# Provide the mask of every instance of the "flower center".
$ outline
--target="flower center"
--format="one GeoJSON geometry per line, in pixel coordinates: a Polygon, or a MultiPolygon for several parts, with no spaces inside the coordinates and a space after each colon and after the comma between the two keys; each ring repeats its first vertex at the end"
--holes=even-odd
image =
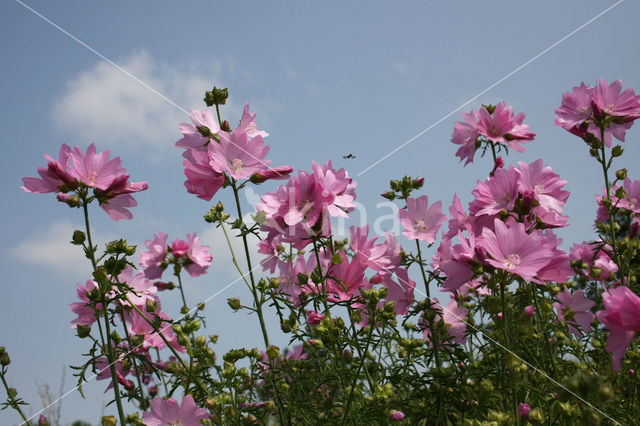
{"type": "Polygon", "coordinates": [[[239,170],[243,168],[244,165],[241,159],[237,158],[234,158],[230,163],[231,168],[234,172],[238,172],[239,170]]]}
{"type": "Polygon", "coordinates": [[[544,185],[540,184],[533,186],[533,188],[534,192],[538,195],[542,193],[544,190],[544,185]]]}
{"type": "Polygon", "coordinates": [[[94,187],[96,184],[97,176],[97,172],[93,171],[88,171],[85,177],[86,181],[85,183],[89,186],[94,187]]]}
{"type": "Polygon", "coordinates": [[[518,267],[521,261],[520,256],[514,253],[507,256],[503,262],[503,266],[508,270],[512,270],[518,267]]]}
{"type": "Polygon", "coordinates": [[[427,230],[427,226],[424,220],[418,220],[414,222],[414,226],[415,230],[419,232],[423,232],[427,230]]]}

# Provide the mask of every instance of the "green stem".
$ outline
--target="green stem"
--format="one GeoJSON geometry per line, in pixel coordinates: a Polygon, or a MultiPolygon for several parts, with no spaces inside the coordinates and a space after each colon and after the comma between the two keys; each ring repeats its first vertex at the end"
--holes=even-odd
{"type": "Polygon", "coordinates": [[[19,413],[22,418],[24,422],[22,423],[32,426],[28,419],[24,413],[21,409],[14,396],[12,396],[9,390],[10,388],[7,383],[5,377],[6,372],[4,366],[0,371],[0,377],[7,393],[10,406],[19,413]]]}
{"type": "MultiPolygon", "coordinates": [[[[142,385],[140,372],[138,368],[137,362],[133,354],[130,358],[132,362],[140,391],[141,399],[141,404],[140,408],[144,410],[147,408],[146,400],[145,400],[143,387],[142,385]]],[[[129,344],[129,348],[133,347],[128,329],[127,328],[124,316],[124,313],[121,313],[121,318],[125,335],[129,344]]]]}
{"type": "Polygon", "coordinates": [[[431,299],[429,285],[424,268],[423,260],[420,246],[419,241],[421,240],[416,239],[416,244],[420,269],[423,279],[425,286],[427,297],[429,300],[431,299]]]}
{"type": "Polygon", "coordinates": [[[183,288],[183,286],[180,274],[176,272],[174,275],[176,276],[178,281],[178,285],[183,303],[183,310],[184,310],[183,314],[187,313],[189,308],[188,308],[183,288]]]}
{"type": "Polygon", "coordinates": [[[555,357],[552,352],[546,327],[545,326],[547,323],[546,318],[542,318],[542,313],[539,307],[538,297],[536,284],[532,282],[532,289],[535,312],[539,327],[541,328],[544,336],[545,344],[546,351],[551,363],[554,375],[552,379],[557,380],[559,376],[557,367],[555,361],[555,357]]]}
{"type": "Polygon", "coordinates": [[[360,357],[360,362],[357,369],[355,373],[354,379],[351,385],[351,389],[344,412],[342,417],[341,424],[344,425],[352,402],[355,391],[356,384],[358,380],[360,372],[363,366],[368,350],[370,344],[372,339],[374,326],[375,322],[375,315],[376,311],[374,306],[372,315],[370,321],[369,330],[365,347],[364,352],[360,357]]]}
{"type": "MultiPolygon", "coordinates": [[[[103,350],[106,350],[107,359],[108,361],[111,374],[111,379],[113,386],[120,423],[123,425],[125,424],[125,418],[120,395],[119,385],[115,364],[114,349],[111,342],[111,336],[109,320],[109,316],[106,299],[103,290],[100,288],[101,299],[105,325],[106,349],[103,345],[103,350]]],[[[87,240],[89,247],[90,260],[94,271],[97,271],[97,264],[95,256],[95,252],[92,240],[90,226],[88,210],[88,204],[85,193],[83,193],[82,202],[87,240]]]]}
{"type": "MultiPolygon", "coordinates": [[[[610,166],[606,161],[606,153],[604,141],[605,128],[601,125],[601,162],[605,183],[607,200],[611,201],[611,186],[608,175],[608,170],[610,166]]],[[[621,269],[622,267],[619,259],[616,240],[616,234],[614,226],[613,210],[613,206],[609,205],[607,208],[609,215],[609,219],[611,243],[615,260],[617,265],[621,269]]],[[[620,275],[622,277],[624,277],[624,273],[620,270],[620,275]]]]}

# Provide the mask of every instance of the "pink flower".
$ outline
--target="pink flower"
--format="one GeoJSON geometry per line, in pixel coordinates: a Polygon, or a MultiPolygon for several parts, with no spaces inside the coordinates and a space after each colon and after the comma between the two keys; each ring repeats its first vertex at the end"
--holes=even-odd
{"type": "Polygon", "coordinates": [[[350,260],[344,252],[340,253],[343,260],[340,264],[334,266],[330,269],[326,284],[327,298],[332,301],[346,301],[351,299],[360,295],[360,289],[366,289],[371,287],[371,285],[364,275],[367,267],[361,263],[357,257],[350,260]]]}
{"type": "Polygon", "coordinates": [[[576,290],[573,296],[569,289],[565,288],[563,292],[558,294],[557,297],[560,302],[556,302],[552,305],[555,307],[559,320],[567,322],[570,332],[578,338],[582,338],[582,334],[574,324],[578,326],[585,334],[589,332],[591,324],[595,318],[595,315],[588,311],[595,305],[595,302],[586,298],[581,290],[576,290]]]}
{"type": "Polygon", "coordinates": [[[523,418],[527,418],[528,417],[531,410],[531,408],[529,404],[525,403],[520,403],[518,409],[518,415],[523,418]]]}
{"type": "Polygon", "coordinates": [[[187,261],[183,264],[188,273],[193,277],[196,277],[205,273],[209,266],[211,265],[213,257],[209,251],[209,246],[203,245],[200,244],[200,240],[194,231],[193,235],[187,233],[187,261]]]}
{"type": "Polygon", "coordinates": [[[401,411],[397,410],[392,410],[391,413],[391,418],[396,421],[400,421],[404,419],[405,418],[405,414],[401,411]]]}
{"type": "Polygon", "coordinates": [[[482,245],[491,257],[485,261],[495,267],[519,276],[528,281],[532,281],[538,272],[551,261],[554,254],[542,234],[538,232],[527,234],[522,223],[515,223],[509,226],[497,219],[494,221],[495,233],[487,228],[483,229],[482,245]]]}
{"type": "Polygon", "coordinates": [[[183,160],[184,173],[187,178],[184,184],[188,192],[195,195],[204,200],[209,201],[225,183],[225,174],[214,171],[209,164],[210,160],[207,150],[189,149],[183,153],[184,161],[183,160]]]}
{"type": "MultiPolygon", "coordinates": [[[[73,324],[72,328],[77,328],[77,325],[92,325],[96,320],[96,311],[92,306],[91,302],[86,293],[98,288],[97,283],[89,279],[84,286],[77,284],[77,295],[81,302],[74,302],[69,305],[70,310],[78,316],[78,317],[70,322],[73,324]]],[[[102,304],[97,304],[97,309],[101,309],[102,304]]]]}
{"type": "Polygon", "coordinates": [[[333,169],[331,160],[329,160],[324,166],[312,161],[312,169],[317,181],[325,193],[331,194],[332,201],[326,205],[327,210],[329,214],[334,217],[343,217],[348,218],[348,213],[354,209],[355,205],[354,201],[356,197],[355,189],[358,184],[349,177],[347,172],[342,168],[337,171],[333,169]]]}
{"type": "Polygon", "coordinates": [[[530,317],[534,315],[534,307],[533,305],[529,305],[524,308],[523,313],[525,316],[530,317]]]}
{"type": "Polygon", "coordinates": [[[382,283],[388,290],[387,300],[396,302],[395,310],[398,315],[407,315],[410,307],[414,300],[414,290],[416,286],[416,282],[409,278],[407,268],[397,268],[395,271],[397,282],[393,280],[390,274],[383,276],[382,283]]]}
{"type": "MultiPolygon", "coordinates": [[[[96,371],[97,380],[101,380],[112,379],[111,371],[109,363],[106,357],[101,357],[96,359],[94,363],[94,367],[96,371]]],[[[134,384],[125,378],[131,371],[125,368],[120,361],[116,361],[114,365],[116,372],[116,378],[118,382],[127,388],[131,388],[134,384]]],[[[113,382],[111,382],[105,391],[105,392],[113,387],[113,382]]]]}
{"type": "Polygon", "coordinates": [[[519,173],[518,188],[521,193],[522,192],[529,190],[534,194],[535,200],[539,202],[541,208],[558,214],[562,214],[564,205],[570,194],[568,191],[561,190],[568,181],[562,179],[548,166],[545,167],[542,159],[529,164],[522,162],[518,162],[518,169],[515,170],[519,173]]]}
{"type": "Polygon", "coordinates": [[[477,127],[478,133],[484,136],[491,141],[507,144],[510,148],[522,153],[526,150],[519,143],[525,143],[534,139],[535,133],[529,132],[529,126],[522,124],[525,117],[524,113],[520,113],[514,116],[511,106],[506,106],[505,102],[500,102],[496,107],[492,114],[484,107],[478,111],[478,122],[477,127]]]}
{"type": "Polygon", "coordinates": [[[632,88],[628,88],[621,93],[622,87],[622,80],[617,80],[609,85],[604,79],[600,79],[594,91],[592,103],[595,116],[606,114],[613,117],[623,117],[625,123],[640,118],[640,96],[636,95],[632,88]]]}
{"type": "Polygon", "coordinates": [[[236,130],[240,130],[244,132],[251,138],[258,136],[264,138],[270,135],[265,131],[259,130],[255,121],[256,114],[251,114],[249,111],[249,103],[246,103],[244,107],[243,113],[240,124],[236,130]]]}
{"type": "Polygon", "coordinates": [[[146,277],[150,279],[159,279],[167,265],[166,263],[167,253],[167,237],[169,236],[161,231],[157,231],[154,235],[154,240],[146,240],[144,243],[148,250],[141,252],[139,261],[144,270],[146,277]]]}
{"type": "Polygon", "coordinates": [[[618,205],[620,207],[632,211],[636,213],[640,213],[640,180],[632,181],[627,177],[624,182],[623,186],[627,194],[625,198],[621,199],[618,205]]]}
{"type": "MultiPolygon", "coordinates": [[[[444,321],[447,332],[450,337],[443,339],[443,342],[448,342],[450,341],[461,344],[465,344],[467,340],[465,336],[466,328],[466,317],[469,311],[463,307],[459,306],[456,300],[451,299],[445,308],[443,309],[436,298],[432,298],[432,302],[435,304],[435,308],[442,311],[442,316],[437,313],[433,322],[444,321]]],[[[430,340],[431,332],[428,328],[423,333],[425,340],[430,340]]]]}
{"type": "Polygon", "coordinates": [[[307,323],[311,325],[316,325],[318,324],[323,320],[325,316],[316,312],[316,311],[311,310],[307,312],[307,323]]]}
{"type": "Polygon", "coordinates": [[[627,348],[634,338],[637,332],[640,332],[640,298],[632,291],[628,287],[622,286],[610,289],[602,294],[605,309],[596,313],[597,318],[603,323],[610,332],[607,344],[607,351],[611,353],[614,367],[617,372],[621,368],[621,360],[625,353],[627,348]]]}
{"type": "Polygon", "coordinates": [[[460,157],[460,161],[465,160],[465,166],[473,161],[474,155],[477,147],[478,127],[478,114],[472,109],[469,113],[463,112],[461,113],[463,120],[462,122],[459,121],[455,122],[451,142],[461,146],[456,153],[456,156],[460,157]]]}
{"type": "Polygon", "coordinates": [[[175,399],[171,398],[167,400],[160,398],[154,398],[151,402],[151,412],[145,412],[143,415],[143,420],[147,426],[165,426],[169,425],[192,426],[200,426],[201,420],[206,419],[209,415],[205,409],[197,407],[193,398],[189,393],[183,399],[180,405],[175,399]]]}
{"type": "Polygon", "coordinates": [[[584,82],[579,86],[574,87],[571,93],[567,92],[562,95],[562,105],[555,110],[556,114],[555,125],[559,126],[579,136],[584,136],[586,132],[583,125],[592,115],[592,110],[593,88],[585,85],[584,82]]]}
{"type": "MultiPolygon", "coordinates": [[[[95,144],[91,144],[85,153],[77,146],[71,149],[66,145],[61,146],[59,162],[46,155],[44,156],[49,160],[48,169],[38,168],[41,179],[28,177],[23,179],[24,186],[22,188],[27,192],[35,192],[42,193],[59,191],[65,193],[75,190],[80,186],[92,188],[95,196],[101,207],[113,220],[132,219],[133,215],[127,208],[137,206],[136,200],[129,194],[148,189],[148,182],[129,182],[129,176],[121,165],[121,161],[119,157],[109,160],[109,150],[100,153],[96,152],[95,144]]],[[[59,196],[62,201],[69,197],[59,196]]]]}
{"type": "MultiPolygon", "coordinates": [[[[134,274],[134,268],[129,264],[118,277],[118,282],[125,283],[133,290],[127,293],[129,299],[137,306],[141,308],[145,306],[147,300],[157,300],[155,293],[159,290],[150,279],[146,278],[145,274],[141,271],[134,274]]],[[[123,305],[128,305],[128,302],[122,301],[123,305]]]]}
{"type": "Polygon", "coordinates": [[[434,242],[436,237],[437,232],[446,218],[442,211],[441,201],[434,202],[429,208],[427,195],[423,195],[415,199],[411,197],[407,198],[407,210],[401,209],[399,213],[400,222],[404,229],[403,233],[409,240],[421,240],[430,244],[434,242]]]}
{"type": "Polygon", "coordinates": [[[183,138],[176,142],[175,146],[179,148],[202,148],[210,142],[212,137],[220,132],[220,126],[210,110],[205,110],[202,112],[191,108],[189,114],[193,124],[183,123],[179,125],[180,130],[183,134],[183,138]]]}
{"type": "Polygon", "coordinates": [[[244,179],[248,179],[252,174],[260,172],[269,168],[270,160],[263,160],[269,150],[269,146],[264,145],[263,138],[259,135],[249,139],[248,135],[240,129],[237,129],[231,134],[222,131],[219,133],[220,137],[220,143],[209,143],[208,150],[210,160],[209,164],[213,170],[218,173],[226,172],[230,176],[237,180],[244,179]]]}
{"type": "MultiPolygon", "coordinates": [[[[581,245],[574,244],[570,251],[570,261],[581,260],[586,266],[586,274],[589,279],[596,280],[596,279],[605,281],[615,279],[615,274],[618,270],[618,266],[611,258],[609,254],[612,250],[610,246],[606,245],[598,251],[598,243],[591,243],[583,242],[581,245]],[[600,269],[601,272],[599,277],[591,277],[591,271],[592,267],[596,267],[600,269]]],[[[581,275],[585,275],[582,271],[581,275]]]]}
{"type": "Polygon", "coordinates": [[[257,184],[263,183],[268,180],[283,180],[288,179],[293,171],[293,167],[286,165],[288,166],[281,166],[258,172],[253,174],[250,178],[252,183],[257,184]]]}
{"type": "MultiPolygon", "coordinates": [[[[310,278],[317,265],[316,260],[314,256],[309,256],[307,260],[303,255],[299,255],[295,260],[295,266],[291,260],[287,262],[279,261],[279,267],[281,284],[279,290],[289,295],[291,301],[297,305],[300,303],[300,296],[303,294],[309,294],[317,291],[317,286],[310,278]],[[301,276],[307,276],[307,282],[300,282],[301,276]]],[[[323,265],[323,270],[326,270],[327,265],[323,265]]]]}
{"type": "Polygon", "coordinates": [[[519,194],[518,191],[518,173],[512,166],[508,170],[500,169],[496,170],[494,176],[489,178],[483,182],[479,181],[472,193],[476,199],[470,203],[469,209],[471,214],[476,215],[496,215],[502,210],[511,211],[514,207],[519,194]]]}
{"type": "Polygon", "coordinates": [[[177,337],[171,325],[171,317],[166,313],[161,311],[161,306],[158,302],[155,312],[146,312],[143,310],[145,317],[141,316],[137,311],[133,310],[126,314],[125,317],[128,324],[128,330],[131,335],[143,336],[143,342],[141,346],[142,351],[146,351],[153,347],[160,350],[167,346],[165,341],[148,321],[154,322],[158,319],[161,320],[158,330],[175,350],[183,353],[187,350],[177,342],[177,337]]]}

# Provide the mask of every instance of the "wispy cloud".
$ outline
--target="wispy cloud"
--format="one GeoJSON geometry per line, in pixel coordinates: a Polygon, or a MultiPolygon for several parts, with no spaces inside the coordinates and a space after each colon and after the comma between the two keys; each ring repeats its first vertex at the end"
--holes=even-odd
{"type": "Polygon", "coordinates": [[[188,116],[175,105],[185,110],[192,108],[203,108],[202,98],[205,91],[214,84],[223,85],[221,64],[172,66],[154,59],[147,51],[140,51],[116,61],[119,65],[150,87],[164,95],[177,105],[170,103],[109,63],[100,62],[94,67],[69,80],[65,91],[53,108],[52,114],[55,124],[89,142],[94,142],[100,146],[122,149],[145,149],[157,152],[171,147],[180,136],[177,124],[190,121],[188,116]]]}
{"type": "MultiPolygon", "coordinates": [[[[84,255],[82,247],[70,244],[73,232],[78,228],[73,226],[70,221],[61,221],[52,224],[45,228],[38,229],[10,251],[11,255],[20,262],[54,271],[62,276],[71,277],[88,277],[91,270],[91,265],[84,255]]],[[[96,241],[104,242],[114,240],[107,235],[94,235],[96,241]]]]}

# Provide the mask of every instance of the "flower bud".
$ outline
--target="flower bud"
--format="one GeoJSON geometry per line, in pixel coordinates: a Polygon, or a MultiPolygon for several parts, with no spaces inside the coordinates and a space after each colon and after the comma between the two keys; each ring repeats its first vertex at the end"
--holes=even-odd
{"type": "Polygon", "coordinates": [[[148,298],[145,303],[145,307],[146,311],[152,313],[156,312],[157,308],[157,302],[154,300],[150,298],[148,298]]]}
{"type": "Polygon", "coordinates": [[[622,155],[624,151],[624,150],[621,145],[617,145],[615,146],[614,146],[611,152],[612,157],[618,157],[622,155]]]}
{"type": "Polygon", "coordinates": [[[627,178],[627,169],[625,168],[623,168],[616,171],[616,178],[620,180],[623,180],[627,178]]]}
{"type": "Polygon", "coordinates": [[[104,426],[117,426],[117,421],[115,417],[113,416],[103,416],[101,420],[101,425],[104,426]]]}
{"type": "Polygon", "coordinates": [[[615,193],[615,196],[621,199],[624,198],[626,198],[627,194],[627,193],[624,188],[621,187],[617,189],[615,193]]]}
{"type": "Polygon", "coordinates": [[[229,123],[227,120],[223,120],[223,121],[220,126],[222,131],[229,132],[231,131],[231,128],[229,123]]]}
{"type": "Polygon", "coordinates": [[[279,357],[280,353],[279,347],[275,346],[276,345],[271,345],[267,350],[267,356],[272,360],[279,357]]]}
{"type": "Polygon", "coordinates": [[[11,362],[11,360],[8,353],[7,352],[3,352],[0,356],[0,365],[5,366],[9,365],[11,362]]]}
{"type": "Polygon", "coordinates": [[[396,197],[395,193],[391,191],[388,191],[381,194],[380,195],[384,198],[389,199],[387,200],[393,201],[396,197]]]}
{"type": "Polygon", "coordinates": [[[91,327],[87,325],[82,324],[78,325],[76,329],[78,338],[85,338],[89,336],[91,331],[91,327]]]}
{"type": "Polygon", "coordinates": [[[235,311],[239,311],[237,310],[241,309],[241,302],[239,298],[234,298],[236,297],[227,299],[227,302],[230,307],[235,311]]]}
{"type": "Polygon", "coordinates": [[[518,409],[518,415],[523,418],[527,418],[529,415],[531,411],[531,408],[529,404],[525,403],[520,403],[518,409]]]}
{"type": "Polygon", "coordinates": [[[38,426],[51,426],[51,424],[49,420],[42,414],[40,414],[38,421],[38,426]]]}
{"type": "Polygon", "coordinates": [[[81,245],[84,243],[86,238],[85,233],[79,230],[75,230],[73,233],[71,243],[75,245],[81,245]]]}
{"type": "Polygon", "coordinates": [[[333,265],[338,265],[342,263],[343,261],[343,259],[341,255],[337,253],[332,256],[331,261],[333,265]]]}

